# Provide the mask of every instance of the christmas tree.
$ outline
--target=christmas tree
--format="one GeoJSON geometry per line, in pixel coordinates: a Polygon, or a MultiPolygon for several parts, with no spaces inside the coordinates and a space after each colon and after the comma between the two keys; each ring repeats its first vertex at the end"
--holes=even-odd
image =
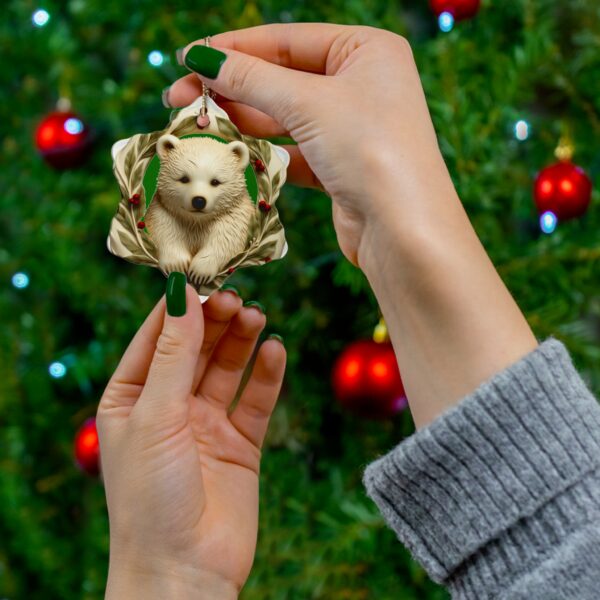
{"type": "MultiPolygon", "coordinates": [[[[409,38],[420,70],[440,144],[465,207],[494,262],[540,340],[552,334],[565,342],[592,390],[600,392],[599,210],[597,190],[585,215],[564,221],[548,210],[540,217],[534,201],[534,176],[556,160],[553,153],[561,137],[575,151],[571,159],[594,180],[600,170],[600,15],[596,0],[485,0],[478,12],[463,20],[447,6],[432,12],[426,0],[310,1],[285,0],[156,3],[148,0],[74,0],[39,4],[10,0],[5,3],[0,29],[3,50],[2,91],[2,197],[0,257],[2,315],[0,385],[0,596],[11,599],[102,599],[107,568],[108,524],[102,483],[77,468],[72,455],[75,432],[94,412],[105,385],[131,337],[164,290],[165,280],[157,270],[130,264],[107,253],[106,236],[120,196],[112,171],[111,144],[118,139],[162,129],[170,116],[159,100],[162,88],[187,72],[175,62],[174,49],[212,33],[271,22],[324,21],[382,27],[409,38]],[[52,130],[34,140],[35,130],[56,107],[73,111],[61,124],[75,142],[57,166],[52,130]]],[[[326,598],[400,600],[447,598],[446,592],[431,582],[386,527],[360,484],[363,467],[414,431],[408,411],[379,422],[358,416],[335,401],[330,381],[332,364],[352,341],[370,336],[379,316],[376,302],[362,273],[347,262],[337,247],[329,199],[321,193],[286,186],[277,204],[290,247],[287,257],[260,267],[238,270],[231,279],[246,299],[258,299],[266,306],[269,330],[284,336],[289,358],[285,384],[265,446],[262,466],[260,534],[254,569],[241,598],[248,600],[326,598]]]]}

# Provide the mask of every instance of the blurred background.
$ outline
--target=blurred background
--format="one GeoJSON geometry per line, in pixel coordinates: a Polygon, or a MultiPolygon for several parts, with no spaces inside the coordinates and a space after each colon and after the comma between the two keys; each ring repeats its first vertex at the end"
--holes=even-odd
{"type": "MultiPolygon", "coordinates": [[[[323,21],[384,27],[410,39],[442,148],[460,195],[480,237],[540,340],[552,334],[565,342],[591,389],[600,392],[600,250],[598,192],[589,190],[600,169],[600,6],[596,0],[463,0],[341,0],[185,1],[127,0],[7,1],[0,16],[1,84],[0,309],[0,598],[12,599],[102,599],[107,568],[108,524],[102,484],[99,478],[92,418],[104,387],[132,335],[165,289],[165,279],[157,270],[130,264],[107,253],[105,239],[119,200],[119,188],[113,176],[110,147],[117,139],[164,128],[171,113],[159,101],[162,88],[187,71],[175,63],[174,49],[208,34],[270,22],[323,21]]],[[[257,299],[267,307],[268,330],[283,335],[289,355],[285,384],[264,451],[259,542],[254,570],[241,596],[246,600],[317,599],[443,599],[448,595],[429,580],[399,544],[363,491],[360,476],[365,465],[414,431],[398,381],[388,373],[377,305],[361,272],[350,265],[338,251],[326,195],[285,186],[278,205],[289,243],[289,255],[262,267],[240,270],[230,278],[246,299],[257,299]]]]}

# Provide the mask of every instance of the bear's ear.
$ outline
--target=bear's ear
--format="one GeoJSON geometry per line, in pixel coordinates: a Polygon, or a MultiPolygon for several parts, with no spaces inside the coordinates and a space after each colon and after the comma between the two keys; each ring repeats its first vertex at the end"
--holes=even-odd
{"type": "Polygon", "coordinates": [[[180,144],[180,140],[172,134],[167,134],[160,137],[157,142],[156,147],[156,151],[160,158],[163,159],[173,150],[180,144]]]}
{"type": "Polygon", "coordinates": [[[228,147],[237,159],[238,160],[240,169],[243,170],[248,166],[249,162],[249,150],[246,144],[240,141],[233,141],[228,144],[228,147]]]}

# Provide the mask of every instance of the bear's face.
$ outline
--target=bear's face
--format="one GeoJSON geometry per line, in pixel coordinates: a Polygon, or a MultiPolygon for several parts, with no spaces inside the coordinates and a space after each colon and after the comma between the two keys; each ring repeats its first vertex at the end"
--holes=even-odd
{"type": "Polygon", "coordinates": [[[161,202],[176,211],[184,211],[186,216],[200,217],[221,212],[240,201],[247,193],[244,171],[249,163],[249,149],[243,142],[237,141],[225,144],[211,138],[197,137],[180,139],[168,133],[157,140],[157,153],[160,159],[160,166],[157,189],[160,193],[161,202]]]}

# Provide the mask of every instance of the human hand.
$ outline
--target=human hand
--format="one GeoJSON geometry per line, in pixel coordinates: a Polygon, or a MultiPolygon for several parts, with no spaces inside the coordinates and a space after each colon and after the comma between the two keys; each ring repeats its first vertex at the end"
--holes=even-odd
{"type": "Polygon", "coordinates": [[[299,144],[285,147],[291,154],[288,180],[293,183],[324,188],[333,199],[333,219],[340,247],[350,262],[363,265],[367,258],[359,256],[369,245],[364,238],[369,226],[376,233],[381,223],[404,221],[407,234],[414,231],[415,223],[423,224],[423,214],[432,199],[445,200],[456,195],[440,151],[410,47],[405,39],[388,31],[367,27],[312,23],[268,25],[224,33],[211,37],[212,55],[207,59],[203,39],[188,45],[181,52],[188,67],[214,75],[215,47],[228,55],[215,80],[194,72],[176,81],[166,94],[168,103],[175,107],[186,106],[201,94],[201,79],[219,94],[217,101],[243,133],[257,137],[290,136],[299,144]],[[212,74],[205,68],[212,58],[212,74]]]}
{"type": "MultiPolygon", "coordinates": [[[[260,449],[281,385],[285,366],[285,350],[280,342],[271,338],[261,345],[250,377],[234,410],[229,410],[266,318],[257,305],[242,306],[242,300],[232,291],[216,291],[202,307],[192,287],[179,278],[180,300],[186,298],[187,310],[183,316],[166,315],[163,296],[131,342],[105,391],[98,409],[97,421],[110,524],[110,562],[106,598],[206,598],[224,600],[237,597],[249,574],[254,557],[257,532],[260,449]]],[[[173,275],[168,281],[178,283],[173,275]]]]}

